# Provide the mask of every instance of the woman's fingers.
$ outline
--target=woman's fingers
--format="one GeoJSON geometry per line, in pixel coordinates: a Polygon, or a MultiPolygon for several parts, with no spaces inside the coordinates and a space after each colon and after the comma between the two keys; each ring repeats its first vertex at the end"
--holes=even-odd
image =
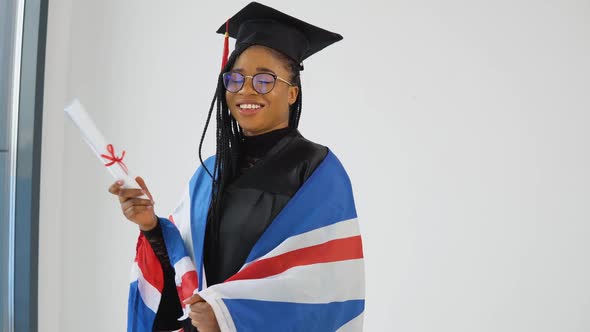
{"type": "Polygon", "coordinates": [[[194,304],[193,304],[189,307],[191,307],[191,311],[189,312],[189,316],[193,322],[194,322],[198,325],[204,320],[208,304],[205,302],[199,302],[194,304]]]}
{"type": "Polygon", "coordinates": [[[150,199],[151,200],[153,201],[153,198],[142,177],[138,176],[136,178],[137,183],[139,184],[142,189],[150,199]]]}
{"type": "Polygon", "coordinates": [[[202,301],[191,304],[190,307],[191,311],[189,312],[189,316],[191,319],[191,324],[196,327],[197,327],[199,331],[208,332],[215,332],[220,331],[219,325],[216,318],[215,314],[211,306],[207,302],[202,301]]]}
{"type": "MultiPolygon", "coordinates": [[[[140,189],[135,189],[131,188],[129,189],[121,188],[122,181],[117,181],[109,187],[109,192],[113,194],[118,196],[120,201],[122,210],[126,211],[132,206],[152,206],[152,210],[155,203],[152,198],[150,194],[144,190],[140,189]],[[145,199],[137,198],[146,194],[149,195],[149,200],[145,199]]],[[[145,187],[145,184],[142,180],[142,183],[145,187]]],[[[127,217],[128,215],[126,212],[125,214],[127,217]]]]}
{"type": "Polygon", "coordinates": [[[124,189],[126,188],[120,188],[119,191],[118,195],[121,197],[126,198],[133,198],[142,196],[144,194],[143,190],[139,189],[130,188],[124,189]]]}
{"type": "Polygon", "coordinates": [[[122,211],[125,217],[139,226],[141,230],[146,231],[150,230],[157,226],[158,219],[154,212],[154,201],[145,184],[145,182],[141,177],[137,177],[138,183],[142,189],[132,188],[123,188],[124,182],[123,180],[118,180],[109,187],[108,191],[112,194],[118,196],[122,211]],[[147,195],[150,199],[139,198],[145,195],[147,195]]]}
{"type": "Polygon", "coordinates": [[[184,304],[193,304],[199,302],[205,302],[205,300],[198,294],[193,294],[191,297],[183,301],[184,304]]]}
{"type": "Polygon", "coordinates": [[[144,194],[143,190],[139,189],[135,189],[129,188],[130,189],[120,188],[118,194],[120,203],[121,202],[122,203],[132,198],[140,197],[140,196],[144,195],[144,194]]]}
{"type": "Polygon", "coordinates": [[[136,205],[132,205],[123,210],[124,215],[129,219],[132,219],[137,215],[147,212],[149,212],[153,213],[153,206],[150,205],[146,206],[136,205]]]}
{"type": "MultiPolygon", "coordinates": [[[[121,200],[121,202],[125,201],[130,198],[133,198],[141,196],[145,194],[144,190],[140,189],[130,188],[122,188],[122,182],[118,181],[117,181],[110,186],[108,190],[111,194],[118,195],[121,200]]],[[[151,195],[150,196],[150,200],[152,200],[151,195]]]]}
{"type": "Polygon", "coordinates": [[[117,181],[110,186],[108,190],[111,194],[118,195],[119,191],[121,187],[122,183],[121,181],[117,181]]]}
{"type": "Polygon", "coordinates": [[[208,312],[210,305],[206,302],[198,302],[191,305],[190,304],[191,312],[199,314],[202,314],[208,312]]]}
{"type": "Polygon", "coordinates": [[[133,206],[153,206],[153,202],[149,200],[138,198],[131,198],[121,203],[121,207],[124,211],[130,207],[133,206]]]}

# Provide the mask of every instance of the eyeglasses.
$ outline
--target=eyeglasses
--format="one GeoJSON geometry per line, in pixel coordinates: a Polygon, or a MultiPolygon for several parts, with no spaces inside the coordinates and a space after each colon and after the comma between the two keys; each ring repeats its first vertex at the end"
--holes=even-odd
{"type": "Polygon", "coordinates": [[[230,92],[235,93],[239,91],[243,88],[246,78],[251,78],[253,87],[256,92],[260,94],[265,94],[270,92],[274,87],[277,80],[279,80],[291,86],[293,85],[284,79],[277,76],[277,75],[269,73],[258,73],[252,76],[244,75],[238,72],[227,72],[223,74],[223,82],[226,90],[230,92]]]}

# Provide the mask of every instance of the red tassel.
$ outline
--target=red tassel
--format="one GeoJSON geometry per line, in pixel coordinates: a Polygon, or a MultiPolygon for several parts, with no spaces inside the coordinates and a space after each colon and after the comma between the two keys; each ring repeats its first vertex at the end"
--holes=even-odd
{"type": "Polygon", "coordinates": [[[226,21],[226,30],[224,38],[224,46],[222,60],[221,70],[223,71],[223,70],[227,63],[229,54],[229,21],[230,20],[226,21]]]}

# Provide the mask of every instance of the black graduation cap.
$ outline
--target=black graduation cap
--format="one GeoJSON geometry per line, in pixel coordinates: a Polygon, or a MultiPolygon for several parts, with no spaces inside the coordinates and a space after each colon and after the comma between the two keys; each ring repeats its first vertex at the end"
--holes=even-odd
{"type": "MultiPolygon", "coordinates": [[[[305,59],[328,46],[344,38],[340,35],[315,26],[283,13],[275,9],[256,2],[251,2],[231,18],[217,30],[217,33],[226,34],[226,46],[228,36],[236,39],[235,50],[239,51],[252,45],[261,45],[269,47],[286,55],[300,64],[305,59]]],[[[224,56],[228,53],[226,48],[224,56]]]]}

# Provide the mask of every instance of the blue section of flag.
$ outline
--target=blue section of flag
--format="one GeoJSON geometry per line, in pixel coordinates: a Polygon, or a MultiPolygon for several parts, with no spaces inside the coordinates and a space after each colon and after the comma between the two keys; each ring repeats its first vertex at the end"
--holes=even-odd
{"type": "Polygon", "coordinates": [[[151,332],[153,323],[155,319],[156,314],[147,307],[141,298],[138,286],[138,281],[133,281],[130,285],[128,308],[127,331],[140,332],[151,332]]]}
{"type": "MultiPolygon", "coordinates": [[[[190,181],[189,188],[189,192],[191,204],[191,228],[196,271],[198,276],[198,285],[199,291],[202,290],[203,284],[202,278],[203,264],[203,253],[206,224],[208,211],[211,199],[212,180],[208,172],[200,165],[190,181]]],[[[213,174],[215,162],[215,155],[207,159],[204,163],[208,170],[213,174]]]]}
{"type": "Polygon", "coordinates": [[[279,245],[284,239],[345,220],[353,219],[357,216],[349,177],[338,159],[330,150],[326,157],[278,215],[259,239],[253,248],[247,260],[248,263],[266,254],[279,245]]]}
{"type": "Polygon", "coordinates": [[[186,256],[188,256],[185,249],[183,241],[180,240],[181,236],[179,231],[177,227],[171,222],[167,219],[159,218],[159,220],[162,231],[163,238],[165,242],[167,251],[169,258],[170,262],[173,266],[179,261],[186,256]]]}
{"type": "Polygon", "coordinates": [[[284,332],[291,331],[335,331],[364,311],[364,300],[353,300],[320,304],[311,304],[235,299],[225,299],[223,300],[231,314],[237,331],[280,331],[284,332]]]}

